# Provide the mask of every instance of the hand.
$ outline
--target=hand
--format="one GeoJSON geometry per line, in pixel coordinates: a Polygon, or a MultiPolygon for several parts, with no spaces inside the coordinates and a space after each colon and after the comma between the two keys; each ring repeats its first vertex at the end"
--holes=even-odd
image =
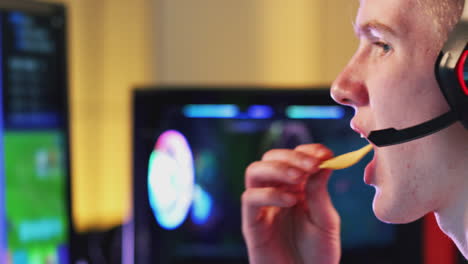
{"type": "Polygon", "coordinates": [[[248,249],[250,264],[297,263],[332,264],[339,263],[341,253],[340,238],[340,218],[331,201],[327,188],[327,184],[331,174],[331,170],[322,170],[318,168],[319,164],[333,156],[330,150],[319,144],[300,145],[293,150],[283,149],[271,150],[265,153],[261,161],[253,162],[246,170],[245,179],[246,189],[242,196],[242,230],[248,249]]]}

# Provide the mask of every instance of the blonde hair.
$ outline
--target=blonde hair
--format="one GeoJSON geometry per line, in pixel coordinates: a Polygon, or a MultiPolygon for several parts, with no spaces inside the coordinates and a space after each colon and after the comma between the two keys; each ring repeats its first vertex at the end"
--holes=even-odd
{"type": "Polygon", "coordinates": [[[465,0],[418,0],[419,7],[431,17],[433,18],[434,24],[434,28],[439,39],[440,46],[448,39],[448,35],[460,19],[463,9],[465,0]]]}

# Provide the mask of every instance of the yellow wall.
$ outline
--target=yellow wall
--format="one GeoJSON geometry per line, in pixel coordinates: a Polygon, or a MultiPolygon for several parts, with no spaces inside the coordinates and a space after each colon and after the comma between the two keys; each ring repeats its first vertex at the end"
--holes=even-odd
{"type": "Polygon", "coordinates": [[[258,74],[258,66],[255,58],[257,53],[256,46],[256,1],[248,0],[225,1],[207,0],[161,0],[156,16],[160,17],[158,26],[160,34],[157,40],[158,46],[158,57],[159,81],[163,83],[179,84],[184,83],[230,83],[249,82],[255,79],[258,74]]]}
{"type": "Polygon", "coordinates": [[[67,4],[69,9],[69,22],[72,152],[74,217],[79,230],[106,228],[123,222],[130,215],[131,184],[131,89],[140,84],[253,84],[303,86],[329,84],[351,55],[356,45],[351,25],[357,1],[341,0],[109,0],[49,0],[67,4]]]}
{"type": "Polygon", "coordinates": [[[159,29],[158,48],[158,81],[165,83],[254,84],[304,86],[330,84],[334,78],[350,57],[357,45],[351,25],[358,1],[340,0],[239,0],[234,1],[208,0],[160,0],[161,4],[157,14],[161,18],[157,25],[159,29]]]}
{"type": "Polygon", "coordinates": [[[321,1],[299,0],[288,1],[278,0],[266,1],[260,1],[259,14],[259,18],[260,29],[262,33],[259,43],[259,58],[262,62],[262,74],[260,77],[263,82],[284,85],[308,85],[323,82],[320,61],[322,61],[321,52],[322,44],[320,40],[322,26],[320,15],[322,11],[320,7],[321,1]]]}
{"type": "Polygon", "coordinates": [[[358,6],[359,1],[340,0],[322,0],[320,8],[324,11],[321,14],[321,40],[323,52],[320,63],[322,67],[323,80],[330,84],[334,80],[349,60],[354,52],[358,45],[358,40],[355,36],[352,24],[354,21],[358,6]]]}
{"type": "Polygon", "coordinates": [[[154,34],[154,3],[149,0],[56,0],[50,2],[62,2],[68,6],[69,20],[69,50],[71,126],[73,203],[74,209],[73,213],[78,230],[104,228],[118,224],[129,216],[131,193],[130,165],[131,153],[130,146],[131,100],[131,88],[138,84],[155,83],[156,73],[154,34]]]}

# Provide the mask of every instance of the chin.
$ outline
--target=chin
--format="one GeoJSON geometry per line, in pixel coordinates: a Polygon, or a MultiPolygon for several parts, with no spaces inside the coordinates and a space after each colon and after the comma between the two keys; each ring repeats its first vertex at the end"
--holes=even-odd
{"type": "Polygon", "coordinates": [[[409,203],[402,201],[398,201],[398,199],[391,199],[396,197],[395,196],[389,197],[384,197],[381,191],[378,187],[375,187],[376,191],[373,202],[373,210],[376,217],[381,221],[386,223],[397,224],[404,224],[412,222],[417,220],[423,216],[424,214],[417,213],[417,210],[413,210],[409,204],[409,203]]]}

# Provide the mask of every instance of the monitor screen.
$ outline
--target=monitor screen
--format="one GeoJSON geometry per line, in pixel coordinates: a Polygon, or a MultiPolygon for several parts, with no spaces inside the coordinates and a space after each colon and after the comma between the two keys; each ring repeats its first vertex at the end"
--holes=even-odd
{"type": "Polygon", "coordinates": [[[65,9],[60,5],[15,0],[0,2],[0,78],[2,103],[1,108],[1,154],[2,160],[0,170],[0,242],[1,246],[0,263],[22,264],[35,263],[40,264],[69,263],[70,213],[68,128],[65,37],[65,9]]]}
{"type": "MultiPolygon", "coordinates": [[[[244,190],[244,171],[250,163],[260,159],[266,151],[275,148],[293,148],[300,144],[319,143],[326,145],[336,154],[342,154],[366,145],[367,141],[351,130],[349,124],[354,113],[353,109],[335,104],[331,98],[327,89],[307,89],[301,90],[283,89],[213,88],[194,87],[184,90],[179,87],[168,89],[141,89],[134,92],[133,161],[134,198],[133,217],[134,263],[189,263],[247,263],[247,254],[241,231],[241,195],[244,190]]],[[[406,250],[413,250],[412,255],[419,251],[419,235],[409,236],[415,232],[403,232],[398,226],[381,223],[372,213],[373,188],[363,183],[364,166],[372,159],[369,154],[363,161],[350,168],[333,172],[328,188],[334,204],[341,217],[341,233],[343,253],[342,263],[394,263],[390,262],[377,262],[383,258],[400,263],[417,263],[414,258],[404,258],[405,262],[398,262],[406,250]]]]}

